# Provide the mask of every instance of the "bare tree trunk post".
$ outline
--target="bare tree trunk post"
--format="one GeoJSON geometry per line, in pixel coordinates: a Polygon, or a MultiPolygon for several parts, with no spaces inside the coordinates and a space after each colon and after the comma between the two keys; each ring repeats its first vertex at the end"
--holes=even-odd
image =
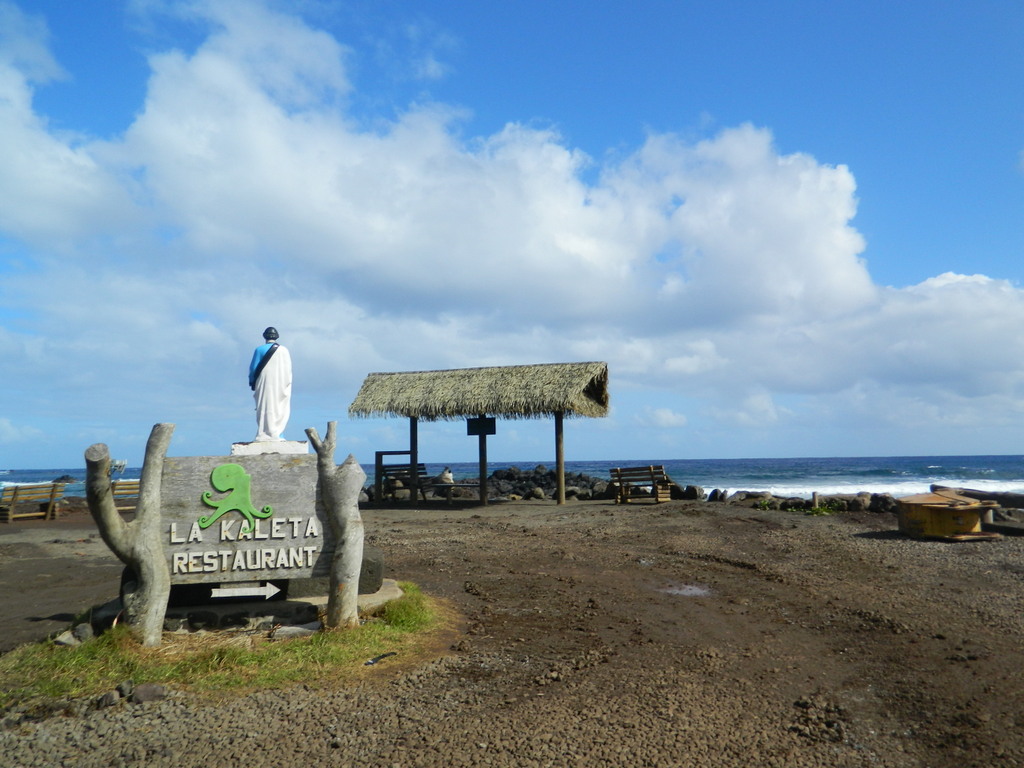
{"type": "Polygon", "coordinates": [[[142,644],[148,647],[160,646],[170,587],[170,577],[160,533],[161,509],[161,485],[164,459],[175,425],[164,423],[154,425],[147,443],[140,485],[140,495],[135,519],[127,524],[120,516],[111,493],[109,448],[103,443],[92,444],[85,452],[87,502],[102,538],[114,554],[135,572],[139,579],[136,591],[126,597],[124,607],[127,621],[142,644]]]}
{"type": "Polygon", "coordinates": [[[315,427],[304,430],[318,455],[318,476],[328,519],[335,541],[330,577],[330,587],[325,624],[330,629],[358,627],[358,588],[363,556],[364,528],[358,505],[359,492],[366,478],[365,472],[351,453],[340,467],[334,464],[334,452],[336,445],[336,421],[329,422],[325,440],[321,441],[315,427]]]}

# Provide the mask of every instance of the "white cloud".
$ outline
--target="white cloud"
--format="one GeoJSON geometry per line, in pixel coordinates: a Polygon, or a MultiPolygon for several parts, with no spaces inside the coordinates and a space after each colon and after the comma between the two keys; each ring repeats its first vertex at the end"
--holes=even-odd
{"type": "Polygon", "coordinates": [[[41,433],[37,428],[18,426],[9,419],[0,417],[0,444],[6,443],[11,444],[35,439],[39,437],[41,433]]]}
{"type": "Polygon", "coordinates": [[[45,25],[41,20],[23,14],[10,3],[0,2],[0,137],[0,233],[51,249],[64,251],[74,243],[126,226],[123,210],[131,205],[129,197],[114,173],[102,167],[78,137],[50,132],[45,118],[33,113],[33,87],[62,76],[63,72],[46,49],[47,35],[45,25]]]}
{"type": "Polygon", "coordinates": [[[667,373],[689,376],[710,371],[726,363],[716,350],[715,343],[709,339],[698,339],[685,345],[685,351],[689,354],[676,355],[665,359],[664,367],[667,373]]]}
{"type": "MultiPolygon", "coordinates": [[[[21,78],[34,83],[43,83],[67,76],[49,50],[49,32],[43,17],[23,13],[14,3],[4,0],[0,0],[0,64],[5,72],[5,81],[14,86],[14,92],[23,98],[29,95],[26,89],[17,85],[21,78]],[[10,78],[13,84],[8,79],[13,72],[21,73],[21,77],[10,78]]],[[[7,92],[8,98],[12,92],[7,92]]]]}
{"type": "Polygon", "coordinates": [[[649,209],[669,212],[663,224],[681,254],[674,266],[690,288],[675,302],[683,319],[700,322],[709,316],[719,325],[723,311],[735,317],[786,314],[794,317],[833,316],[862,308],[874,301],[876,290],[860,257],[865,243],[849,223],[856,211],[855,183],[848,168],[823,166],[807,155],[777,155],[769,132],[746,124],[690,146],[671,136],[652,136],[641,150],[617,172],[616,185],[628,186],[637,194],[646,194],[649,209]]]}
{"type": "Polygon", "coordinates": [[[766,392],[756,392],[750,394],[738,401],[730,408],[714,408],[715,413],[718,420],[730,425],[745,428],[749,427],[761,429],[776,426],[782,418],[791,415],[788,409],[779,407],[770,393],[766,392]]]}
{"type": "Polygon", "coordinates": [[[686,426],[688,422],[687,416],[668,408],[648,408],[638,415],[637,422],[643,426],[658,428],[673,429],[681,428],[686,426]]]}
{"type": "Polygon", "coordinates": [[[39,30],[22,24],[20,55],[0,56],[0,236],[21,243],[20,260],[32,266],[4,275],[0,297],[18,322],[0,317],[8,364],[25,377],[18,390],[28,423],[52,415],[95,422],[207,418],[213,405],[246,426],[250,407],[242,381],[251,347],[266,324],[280,327],[300,377],[298,412],[342,414],[367,371],[596,359],[610,364],[613,397],[627,391],[635,414],[621,420],[695,431],[720,421],[738,430],[804,426],[812,437],[826,425],[879,416],[880,408],[920,400],[913,414],[941,412],[959,422],[1021,418],[1024,346],[1016,330],[1024,319],[1024,297],[1016,286],[986,277],[946,273],[901,290],[873,285],[853,221],[857,205],[853,172],[803,154],[779,154],[769,130],[743,124],[696,142],[654,133],[634,152],[602,162],[589,157],[552,130],[511,122],[492,136],[463,137],[460,109],[426,101],[373,124],[349,114],[351,48],[296,19],[253,3],[189,3],[211,30],[197,49],[155,52],[145,103],[122,137],[102,142],[55,134],[32,108],[33,79],[57,74],[39,30]],[[704,415],[678,413],[643,402],[642,392],[702,399],[704,415]]]}

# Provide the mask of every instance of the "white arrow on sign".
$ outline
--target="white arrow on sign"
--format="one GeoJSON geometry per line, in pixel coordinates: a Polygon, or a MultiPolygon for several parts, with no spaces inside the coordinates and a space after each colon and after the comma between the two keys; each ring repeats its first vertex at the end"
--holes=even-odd
{"type": "Polygon", "coordinates": [[[212,589],[211,596],[215,598],[220,597],[262,597],[267,600],[281,590],[270,582],[265,583],[261,585],[260,582],[240,582],[231,587],[220,587],[212,589]]]}

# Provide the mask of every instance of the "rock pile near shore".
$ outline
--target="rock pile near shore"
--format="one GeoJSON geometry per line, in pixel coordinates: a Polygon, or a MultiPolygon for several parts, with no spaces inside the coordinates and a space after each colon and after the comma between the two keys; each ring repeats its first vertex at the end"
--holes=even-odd
{"type": "Polygon", "coordinates": [[[727,503],[733,505],[775,510],[818,511],[824,513],[849,512],[897,513],[897,501],[892,495],[885,493],[834,494],[830,495],[816,494],[810,499],[799,497],[779,497],[766,492],[739,491],[729,494],[715,489],[708,497],[708,501],[727,503]]]}
{"type": "MultiPolygon", "coordinates": [[[[671,482],[671,496],[672,500],[690,500],[727,503],[764,509],[821,510],[832,512],[856,512],[895,513],[897,508],[896,499],[889,494],[870,493],[818,495],[811,499],[780,497],[762,491],[738,491],[731,493],[721,489],[714,489],[709,493],[702,487],[671,482]]],[[[487,480],[488,498],[493,500],[552,499],[557,498],[557,473],[542,464],[526,470],[515,466],[494,471],[487,480]]],[[[581,501],[615,498],[615,486],[612,481],[580,473],[567,472],[565,476],[566,498],[581,501]]],[[[453,488],[431,481],[423,487],[427,498],[446,498],[471,500],[479,498],[476,477],[459,479],[453,488]]],[[[396,500],[408,500],[412,491],[397,481],[391,492],[396,500]]],[[[645,494],[645,488],[635,487],[634,494],[641,500],[645,494]]],[[[373,489],[371,485],[364,493],[367,500],[373,500],[373,489]]]]}
{"type": "MultiPolygon", "coordinates": [[[[517,467],[497,470],[487,478],[488,499],[518,500],[523,499],[551,499],[557,496],[557,476],[555,471],[543,465],[538,465],[531,470],[523,470],[517,467]]],[[[570,472],[565,475],[566,497],[581,500],[608,498],[608,480],[570,472]]],[[[479,499],[478,477],[457,479],[456,484],[452,487],[430,481],[424,487],[427,498],[447,498],[449,494],[452,499],[479,499]]],[[[408,500],[412,492],[399,481],[391,481],[395,484],[390,490],[396,500],[408,500]]],[[[364,490],[367,500],[373,500],[373,485],[364,490]]]]}
{"type": "MultiPolygon", "coordinates": [[[[554,499],[557,493],[557,472],[543,465],[539,465],[531,470],[522,470],[516,467],[494,471],[488,480],[489,495],[502,498],[554,499]]],[[[609,484],[607,480],[592,477],[584,474],[567,472],[565,476],[566,497],[582,500],[605,498],[609,484]]]]}

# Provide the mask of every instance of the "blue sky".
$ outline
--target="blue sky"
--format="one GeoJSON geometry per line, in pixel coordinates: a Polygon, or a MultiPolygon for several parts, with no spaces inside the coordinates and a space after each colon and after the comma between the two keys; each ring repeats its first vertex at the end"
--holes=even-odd
{"type": "MultiPolygon", "coordinates": [[[[609,362],[613,411],[608,419],[570,422],[565,444],[571,459],[995,453],[1022,453],[1024,374],[1022,269],[1024,189],[1024,8],[1019,3],[621,2],[230,2],[0,0],[0,335],[8,374],[0,384],[0,467],[76,466],[89,443],[107,441],[114,455],[138,461],[152,423],[174,421],[176,455],[218,454],[255,432],[244,367],[264,325],[277,325],[296,365],[296,389],[288,438],[338,419],[345,449],[370,462],[374,450],[402,447],[407,426],[397,420],[348,420],[345,412],[366,372],[600,359],[609,362]]],[[[492,461],[551,459],[550,423],[503,422],[488,446],[492,461]]],[[[422,427],[422,449],[428,461],[473,460],[476,444],[460,424],[422,427]]]]}

